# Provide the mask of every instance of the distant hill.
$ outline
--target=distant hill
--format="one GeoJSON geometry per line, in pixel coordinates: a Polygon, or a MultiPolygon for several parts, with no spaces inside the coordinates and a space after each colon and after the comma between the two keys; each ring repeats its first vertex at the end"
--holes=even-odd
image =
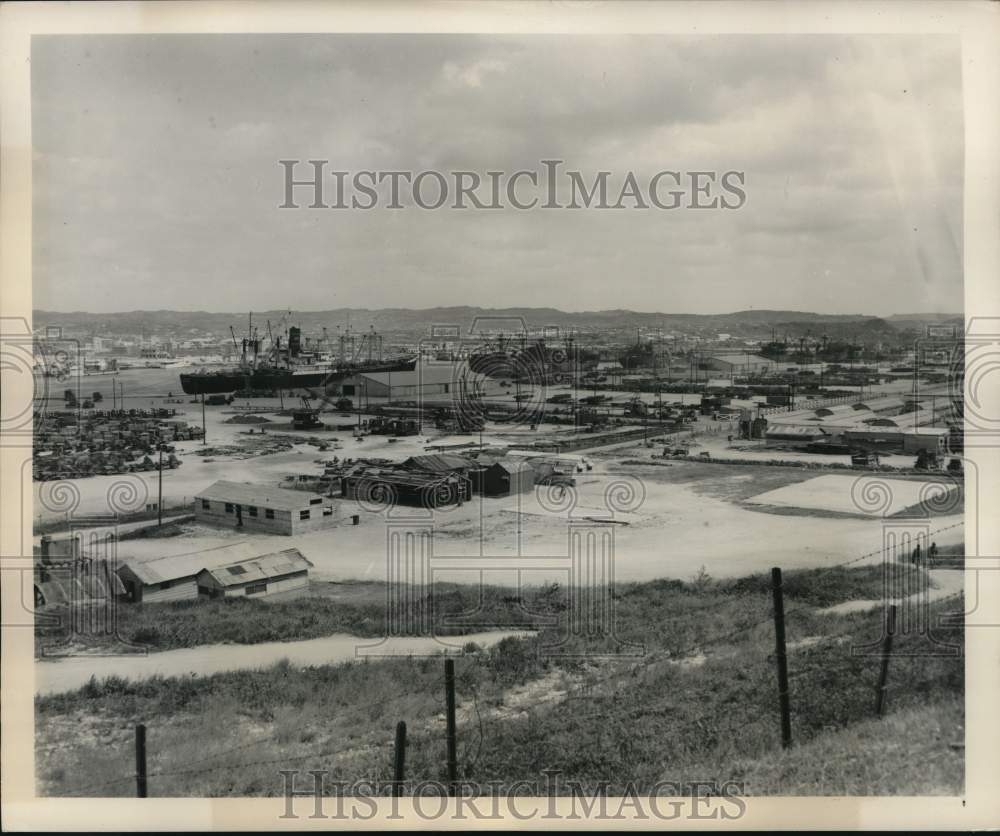
{"type": "Polygon", "coordinates": [[[934,314],[895,314],[885,318],[894,327],[901,330],[924,332],[927,326],[956,326],[960,329],[964,329],[964,315],[959,313],[938,313],[934,314]]]}
{"type": "MultiPolygon", "coordinates": [[[[288,325],[299,325],[308,333],[317,333],[325,326],[332,337],[349,323],[353,331],[360,332],[373,328],[384,333],[429,334],[432,325],[456,325],[466,335],[475,322],[477,330],[518,330],[523,320],[531,330],[548,326],[585,331],[623,331],[654,328],[704,336],[726,333],[745,338],[797,337],[826,335],[833,339],[878,339],[906,329],[922,330],[925,322],[947,321],[961,316],[952,314],[900,315],[884,318],[856,314],[836,315],[780,310],[749,310],[723,314],[686,314],[614,310],[567,312],[552,308],[517,307],[496,309],[465,306],[419,309],[391,308],[379,309],[334,309],[322,311],[253,311],[253,323],[265,334],[269,320],[273,329],[283,329],[288,325]]],[[[205,332],[225,335],[232,325],[239,337],[247,331],[247,312],[169,311],[165,310],[106,313],[70,312],[34,311],[35,326],[62,325],[69,333],[154,335],[205,332]]]]}

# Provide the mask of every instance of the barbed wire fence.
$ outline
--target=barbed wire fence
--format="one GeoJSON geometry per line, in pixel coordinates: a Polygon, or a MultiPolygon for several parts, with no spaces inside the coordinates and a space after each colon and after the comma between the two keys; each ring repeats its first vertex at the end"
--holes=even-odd
{"type": "MultiPolygon", "coordinates": [[[[592,700],[602,686],[612,682],[618,687],[600,696],[618,705],[620,693],[638,677],[662,665],[676,665],[707,657],[708,651],[726,646],[767,624],[774,624],[775,650],[762,659],[765,664],[775,663],[781,746],[792,746],[790,693],[794,682],[828,667],[823,661],[811,660],[788,671],[789,646],[786,635],[787,621],[794,616],[815,614],[816,608],[805,604],[784,610],[784,587],[780,568],[774,567],[769,584],[749,585],[738,593],[726,594],[725,605],[770,593],[773,605],[765,615],[748,619],[718,635],[695,641],[679,649],[662,651],[629,661],[627,670],[618,664],[601,676],[590,676],[575,688],[566,690],[563,701],[592,700]]],[[[376,748],[389,750],[382,759],[391,763],[392,780],[385,783],[394,795],[401,795],[405,786],[405,756],[407,748],[444,746],[448,793],[459,794],[462,780],[470,780],[486,748],[489,737],[503,735],[504,718],[484,718],[476,681],[463,682],[471,702],[465,727],[472,732],[462,736],[462,749],[459,757],[456,688],[453,659],[444,659],[445,673],[442,690],[436,693],[435,704],[446,719],[444,741],[439,729],[419,729],[414,735],[403,720],[397,723],[394,741],[376,748]]],[[[148,770],[145,724],[140,723],[135,726],[136,769],[113,778],[71,789],[67,797],[89,796],[108,788],[124,789],[134,782],[137,797],[145,797],[156,779],[182,778],[268,766],[285,766],[309,761],[318,762],[343,755],[344,747],[316,749],[307,753],[216,763],[222,759],[280,741],[280,730],[188,762],[183,768],[148,770]]],[[[877,682],[872,695],[872,717],[882,717],[886,710],[897,604],[888,605],[886,629],[881,641],[881,654],[871,657],[878,661],[877,682]]],[[[838,633],[817,635],[815,643],[791,647],[791,655],[800,656],[799,650],[822,649],[856,636],[857,625],[838,633]]],[[[364,703],[367,711],[381,713],[411,694],[426,695],[426,691],[414,687],[364,703]]],[[[617,722],[637,719],[667,707],[669,697],[615,713],[617,722]]],[[[885,546],[853,558],[813,570],[822,572],[845,568],[887,551],[885,546]]],[[[736,731],[741,721],[734,716],[724,725],[715,724],[714,733],[736,731]]],[[[573,715],[574,722],[607,719],[605,712],[573,715]]],[[[720,607],[719,601],[681,611],[684,616],[720,607]]],[[[963,591],[935,598],[934,606],[964,597],[963,591]]],[[[927,533],[928,537],[964,524],[960,522],[927,533]]]]}

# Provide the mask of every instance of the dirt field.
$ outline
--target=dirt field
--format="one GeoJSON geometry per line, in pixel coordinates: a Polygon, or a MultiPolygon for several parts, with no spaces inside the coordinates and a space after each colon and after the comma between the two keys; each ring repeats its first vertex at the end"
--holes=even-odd
{"type": "Polygon", "coordinates": [[[906,479],[893,479],[880,474],[849,475],[829,474],[811,478],[805,481],[756,494],[747,502],[757,504],[867,515],[875,517],[889,517],[910,509],[920,508],[929,511],[935,506],[960,508],[960,497],[956,495],[959,487],[928,480],[906,479]]]}
{"type": "MultiPolygon", "coordinates": [[[[120,558],[186,554],[237,540],[252,540],[264,551],[297,546],[316,565],[312,575],[319,580],[383,580],[386,575],[389,532],[431,526],[433,569],[436,579],[470,583],[480,581],[501,585],[519,583],[568,582],[568,533],[588,527],[606,530],[598,520],[608,515],[605,495],[617,483],[623,492],[632,491],[633,509],[615,510],[610,528],[613,541],[615,578],[622,581],[673,578],[690,579],[703,566],[715,577],[733,577],[779,565],[785,568],[804,568],[840,563],[882,547],[882,527],[879,519],[825,517],[807,511],[795,516],[774,516],[740,503],[746,495],[804,478],[796,469],[761,468],[765,473],[743,467],[677,462],[670,467],[598,465],[592,473],[579,475],[575,493],[560,498],[537,492],[499,499],[477,499],[458,508],[442,509],[422,519],[417,509],[398,508],[382,513],[346,501],[336,503],[342,520],[358,512],[362,523],[290,537],[238,534],[234,531],[189,524],[184,536],[125,541],[119,544],[120,558]]],[[[938,537],[939,546],[962,538],[962,528],[956,527],[938,537]]],[[[960,514],[936,519],[936,528],[960,521],[960,514]]]]}
{"type": "MultiPolygon", "coordinates": [[[[389,534],[416,525],[433,527],[434,577],[458,582],[521,583],[569,582],[569,534],[610,514],[606,499],[609,490],[623,500],[613,514],[614,577],[620,580],[693,577],[703,566],[714,577],[740,576],[776,565],[804,568],[838,563],[881,548],[882,530],[877,518],[843,517],[823,505],[807,508],[771,503],[771,510],[784,509],[784,516],[768,512],[766,506],[746,504],[746,500],[775,491],[798,496],[798,484],[816,478],[813,472],[790,468],[671,462],[669,467],[622,462],[646,460],[655,449],[633,444],[586,454],[596,463],[594,471],[578,475],[576,490],[566,495],[543,490],[517,497],[475,500],[459,508],[441,509],[424,519],[414,509],[398,508],[388,513],[338,501],[337,513],[341,521],[359,513],[362,523],[291,537],[240,534],[231,530],[188,525],[181,536],[121,541],[117,546],[120,559],[196,552],[239,539],[253,539],[263,551],[298,546],[315,565],[314,578],[331,581],[385,579],[389,534]]],[[[197,492],[219,478],[279,485],[287,475],[322,473],[322,459],[367,456],[401,460],[437,444],[479,444],[479,435],[427,435],[390,440],[385,437],[368,437],[358,442],[350,431],[301,433],[302,442],[285,452],[248,458],[200,455],[200,442],[180,443],[183,466],[163,474],[164,505],[190,501],[197,492]],[[305,441],[320,438],[337,444],[325,453],[305,441]]],[[[130,508],[156,500],[157,474],[153,473],[74,480],[73,485],[80,495],[77,514],[107,514],[109,489],[123,480],[143,483],[130,508]]],[[[207,408],[208,444],[215,446],[248,443],[247,426],[227,422],[234,415],[228,407],[207,408]]],[[[34,519],[57,519],[66,516],[56,503],[39,501],[54,483],[34,484],[34,519]]],[[[710,422],[699,441],[725,444],[724,427],[710,422]]],[[[518,432],[500,427],[482,438],[517,443],[518,432]]],[[[201,405],[183,404],[187,419],[200,422],[201,405]]],[[[962,528],[955,528],[938,539],[939,545],[962,539],[962,528]]],[[[936,519],[938,528],[961,520],[959,512],[936,519]]],[[[540,433],[521,430],[523,438],[538,438],[540,433]]],[[[350,420],[330,415],[331,424],[350,420]]]]}

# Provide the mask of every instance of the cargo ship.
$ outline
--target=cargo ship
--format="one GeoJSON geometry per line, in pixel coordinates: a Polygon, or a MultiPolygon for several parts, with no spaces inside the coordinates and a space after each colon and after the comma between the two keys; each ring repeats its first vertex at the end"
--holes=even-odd
{"type": "Polygon", "coordinates": [[[263,344],[251,327],[250,336],[242,339],[242,350],[233,332],[234,347],[241,353],[238,365],[217,369],[205,369],[180,375],[181,390],[190,395],[226,394],[236,392],[275,392],[306,388],[323,388],[332,383],[358,373],[408,371],[415,370],[417,355],[381,356],[382,339],[374,332],[362,335],[359,343],[355,337],[342,337],[340,356],[333,356],[304,346],[300,328],[289,327],[284,345],[280,336],[272,339],[268,349],[262,352],[263,344]]]}

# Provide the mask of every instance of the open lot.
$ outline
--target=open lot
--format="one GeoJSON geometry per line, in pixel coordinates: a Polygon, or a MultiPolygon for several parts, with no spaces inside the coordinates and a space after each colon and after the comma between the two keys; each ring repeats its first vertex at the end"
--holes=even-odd
{"type": "MultiPolygon", "coordinates": [[[[296,546],[316,565],[312,575],[319,580],[385,580],[388,534],[403,527],[432,529],[435,577],[458,582],[484,582],[514,584],[519,568],[521,583],[568,582],[568,532],[585,527],[603,527],[599,520],[609,514],[604,498],[616,483],[634,491],[636,508],[613,513],[614,575],[622,581],[693,577],[703,565],[715,577],[737,576],[774,567],[803,568],[835,564],[876,551],[867,561],[879,561],[883,527],[877,518],[832,518],[822,512],[777,517],[742,502],[765,484],[793,494],[810,474],[797,469],[763,468],[763,475],[748,467],[676,462],[669,467],[625,465],[597,459],[594,472],[579,475],[575,491],[559,498],[540,488],[530,494],[492,499],[476,498],[462,506],[425,512],[403,507],[380,511],[349,501],[336,501],[337,512],[343,523],[335,528],[288,537],[262,534],[247,535],[235,530],[185,523],[182,536],[128,540],[118,543],[119,558],[147,558],[192,553],[239,540],[252,540],[263,552],[296,546]],[[537,568],[525,567],[519,557],[537,559],[537,568]],[[352,514],[360,515],[360,525],[350,525],[352,514]]],[[[941,545],[962,539],[961,526],[942,532],[937,541],[941,545]]],[[[960,513],[935,519],[935,529],[961,522],[960,513]]]]}
{"type": "Polygon", "coordinates": [[[758,494],[747,500],[748,503],[785,507],[868,515],[876,517],[893,516],[909,509],[923,509],[925,513],[933,506],[940,504],[948,505],[959,498],[951,495],[960,489],[956,486],[944,485],[939,481],[912,479],[891,479],[878,474],[845,475],[831,474],[815,477],[799,483],[758,494]]]}

